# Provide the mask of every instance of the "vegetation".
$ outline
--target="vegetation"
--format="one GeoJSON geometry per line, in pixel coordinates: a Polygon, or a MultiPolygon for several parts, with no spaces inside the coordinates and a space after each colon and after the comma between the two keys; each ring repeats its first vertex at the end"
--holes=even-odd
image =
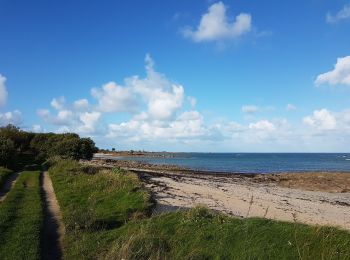
{"type": "Polygon", "coordinates": [[[43,220],[40,192],[39,175],[39,171],[24,171],[19,177],[13,189],[8,194],[7,199],[0,204],[0,259],[40,259],[40,231],[42,226],[43,220]]]}
{"type": "Polygon", "coordinates": [[[11,170],[1,167],[0,168],[0,187],[1,187],[7,178],[12,172],[11,170]]]}
{"type": "Polygon", "coordinates": [[[13,125],[9,125],[5,127],[0,127],[0,166],[3,166],[13,168],[20,162],[21,162],[23,157],[30,156],[35,157],[37,162],[42,162],[53,156],[59,156],[63,158],[69,158],[77,160],[82,159],[90,160],[95,152],[98,150],[95,146],[94,142],[89,138],[80,138],[79,135],[72,133],[59,134],[49,133],[34,133],[23,131],[13,125]]]}
{"type": "Polygon", "coordinates": [[[0,165],[7,167],[7,166],[11,165],[11,163],[13,159],[15,156],[16,152],[13,141],[10,139],[5,138],[1,136],[0,137],[0,165]]]}
{"type": "Polygon", "coordinates": [[[85,259],[238,259],[346,259],[350,254],[350,236],[348,232],[326,227],[316,227],[299,224],[253,218],[247,219],[238,219],[219,214],[201,207],[185,211],[169,213],[149,218],[147,213],[150,205],[148,196],[135,175],[119,170],[106,170],[81,166],[74,161],[59,161],[50,171],[67,230],[64,253],[66,259],[74,259],[83,257],[85,259]]]}
{"type": "Polygon", "coordinates": [[[70,160],[63,160],[56,163],[49,171],[54,187],[58,201],[60,205],[66,230],[65,241],[65,250],[64,254],[66,259],[75,259],[84,256],[91,259],[96,258],[99,253],[109,248],[102,245],[114,237],[112,233],[132,218],[138,218],[145,215],[150,206],[148,193],[141,186],[141,184],[136,175],[120,170],[106,170],[88,167],[81,167],[77,162],[70,160]]]}

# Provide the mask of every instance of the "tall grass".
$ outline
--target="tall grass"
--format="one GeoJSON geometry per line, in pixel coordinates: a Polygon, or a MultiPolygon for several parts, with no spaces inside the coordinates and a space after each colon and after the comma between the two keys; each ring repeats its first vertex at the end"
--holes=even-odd
{"type": "Polygon", "coordinates": [[[118,238],[105,256],[105,259],[234,259],[350,259],[350,236],[348,232],[326,227],[314,227],[300,224],[283,222],[256,218],[239,219],[230,217],[200,207],[184,212],[169,213],[138,222],[132,222],[122,227],[118,238]]]}
{"type": "Polygon", "coordinates": [[[49,171],[60,207],[62,212],[64,222],[66,229],[65,248],[64,253],[66,258],[74,258],[83,255],[87,258],[89,257],[94,258],[104,240],[109,240],[109,233],[128,222],[132,218],[136,218],[144,215],[149,207],[149,195],[141,186],[141,184],[136,175],[119,170],[114,171],[80,166],[76,161],[64,160],[55,164],[49,171]]]}
{"type": "Polygon", "coordinates": [[[39,171],[24,171],[19,177],[13,189],[9,192],[7,198],[0,205],[0,259],[36,259],[40,258],[40,231],[42,226],[43,220],[42,208],[40,194],[40,183],[39,179],[40,173],[39,171]]]}

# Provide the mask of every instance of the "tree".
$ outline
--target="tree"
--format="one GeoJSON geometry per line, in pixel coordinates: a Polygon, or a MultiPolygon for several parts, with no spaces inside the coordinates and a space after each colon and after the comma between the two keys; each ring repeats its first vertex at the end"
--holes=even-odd
{"type": "Polygon", "coordinates": [[[98,148],[96,147],[94,142],[89,138],[81,138],[80,141],[80,148],[79,150],[80,152],[79,156],[81,159],[90,160],[92,159],[94,153],[98,152],[98,148]]]}
{"type": "Polygon", "coordinates": [[[14,159],[16,154],[16,150],[14,144],[14,143],[11,139],[0,136],[0,165],[3,166],[8,167],[12,163],[14,159]]]}

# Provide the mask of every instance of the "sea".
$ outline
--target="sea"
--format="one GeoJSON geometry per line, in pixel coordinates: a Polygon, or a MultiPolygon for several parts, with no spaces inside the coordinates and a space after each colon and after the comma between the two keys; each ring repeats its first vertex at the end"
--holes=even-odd
{"type": "Polygon", "coordinates": [[[118,160],[127,160],[140,161],[153,164],[175,165],[194,170],[231,173],[277,173],[300,172],[326,171],[343,172],[350,172],[350,153],[172,153],[167,154],[163,157],[149,157],[145,156],[141,157],[124,157],[102,156],[106,158],[118,160]]]}

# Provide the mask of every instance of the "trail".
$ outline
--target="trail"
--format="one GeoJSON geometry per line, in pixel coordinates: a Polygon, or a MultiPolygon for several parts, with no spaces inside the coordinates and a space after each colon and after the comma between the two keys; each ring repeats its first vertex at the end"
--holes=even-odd
{"type": "Polygon", "coordinates": [[[20,172],[14,172],[16,173],[12,173],[7,179],[2,187],[0,187],[0,202],[4,201],[8,193],[12,188],[16,182],[17,179],[20,174],[20,172]]]}
{"type": "Polygon", "coordinates": [[[44,225],[42,237],[42,259],[48,259],[53,260],[58,259],[62,259],[62,254],[63,238],[65,233],[65,229],[62,221],[62,217],[58,203],[56,197],[50,176],[49,176],[48,172],[43,172],[41,175],[41,183],[42,197],[44,209],[44,225]]]}

